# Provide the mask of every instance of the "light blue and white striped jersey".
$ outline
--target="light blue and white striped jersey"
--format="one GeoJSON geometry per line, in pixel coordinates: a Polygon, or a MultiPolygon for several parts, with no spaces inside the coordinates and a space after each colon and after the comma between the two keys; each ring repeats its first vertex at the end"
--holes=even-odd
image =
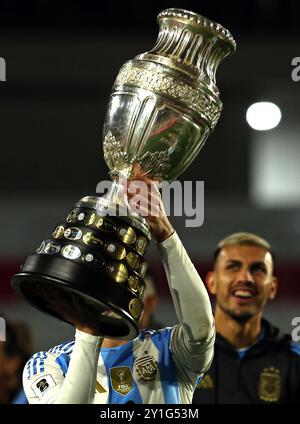
{"type": "MultiPolygon", "coordinates": [[[[135,403],[140,404],[163,403],[172,404],[191,403],[194,390],[202,375],[189,371],[183,364],[179,364],[171,350],[170,343],[174,327],[156,331],[150,330],[141,330],[139,337],[123,345],[112,348],[101,348],[98,363],[94,403],[99,404],[107,403],[112,404],[135,403]]],[[[40,352],[34,355],[28,362],[25,368],[23,378],[24,389],[30,403],[42,403],[47,392],[51,394],[51,389],[61,386],[67,373],[75,341],[71,341],[55,347],[46,352],[40,352]]]]}

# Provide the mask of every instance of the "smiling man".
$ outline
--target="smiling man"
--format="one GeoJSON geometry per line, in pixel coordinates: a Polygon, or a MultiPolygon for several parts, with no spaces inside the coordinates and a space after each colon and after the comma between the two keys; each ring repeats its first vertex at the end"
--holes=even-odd
{"type": "Polygon", "coordinates": [[[193,403],[294,403],[300,400],[300,349],[298,345],[292,343],[290,335],[283,334],[263,318],[264,309],[268,301],[275,298],[279,282],[273,274],[273,255],[270,244],[259,236],[249,233],[236,233],[227,237],[219,243],[214,255],[214,269],[206,276],[206,282],[209,292],[216,297],[215,319],[217,335],[214,360],[209,372],[205,376],[196,390],[193,403]]]}

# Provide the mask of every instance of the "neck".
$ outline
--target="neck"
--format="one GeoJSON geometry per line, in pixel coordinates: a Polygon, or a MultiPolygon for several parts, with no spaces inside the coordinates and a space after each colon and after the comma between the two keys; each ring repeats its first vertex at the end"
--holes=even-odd
{"type": "Polygon", "coordinates": [[[139,325],[139,328],[142,329],[151,328],[149,327],[150,319],[150,314],[147,314],[144,310],[144,314],[143,312],[141,319],[140,317],[139,325]]]}
{"type": "Polygon", "coordinates": [[[111,348],[120,346],[125,344],[129,342],[128,341],[113,339],[104,338],[101,347],[104,348],[111,348]]]}
{"type": "Polygon", "coordinates": [[[254,316],[245,322],[240,323],[236,321],[221,309],[220,307],[216,306],[215,317],[216,329],[218,333],[222,336],[233,346],[238,349],[250,346],[255,343],[260,334],[261,328],[261,315],[259,314],[254,316]]]}

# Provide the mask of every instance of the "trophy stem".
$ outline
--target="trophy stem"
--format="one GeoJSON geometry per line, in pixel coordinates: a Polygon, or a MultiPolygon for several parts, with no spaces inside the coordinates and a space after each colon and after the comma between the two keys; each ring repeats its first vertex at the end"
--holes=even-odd
{"type": "Polygon", "coordinates": [[[108,173],[112,181],[112,185],[110,189],[107,194],[103,196],[109,204],[113,204],[117,205],[123,209],[130,210],[130,206],[128,201],[127,190],[126,192],[127,180],[126,175],[120,171],[113,171],[108,173]]]}

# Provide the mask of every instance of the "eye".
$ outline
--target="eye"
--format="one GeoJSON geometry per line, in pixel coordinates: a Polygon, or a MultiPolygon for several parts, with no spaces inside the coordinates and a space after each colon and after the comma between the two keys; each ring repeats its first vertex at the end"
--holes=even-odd
{"type": "Polygon", "coordinates": [[[251,271],[253,272],[262,273],[266,274],[267,271],[265,265],[263,264],[255,264],[251,267],[251,271]]]}
{"type": "Polygon", "coordinates": [[[227,270],[234,271],[238,270],[240,267],[241,266],[237,263],[229,263],[226,267],[227,270]]]}

